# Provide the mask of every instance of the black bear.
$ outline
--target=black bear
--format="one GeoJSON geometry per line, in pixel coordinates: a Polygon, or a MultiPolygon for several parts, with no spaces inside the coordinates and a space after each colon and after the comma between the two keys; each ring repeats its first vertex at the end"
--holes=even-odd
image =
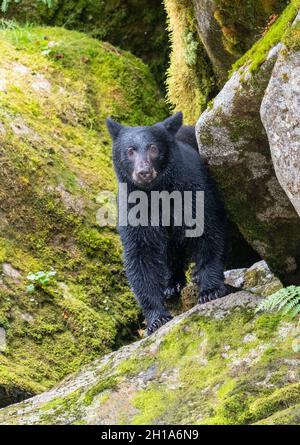
{"type": "MultiPolygon", "coordinates": [[[[198,236],[187,236],[187,225],[183,222],[177,225],[173,201],[170,199],[170,224],[162,224],[161,213],[163,207],[159,208],[159,223],[153,224],[148,214],[143,224],[123,224],[118,227],[124,249],[124,259],[127,277],[147,321],[148,336],[172,318],[164,304],[166,299],[178,296],[185,285],[185,272],[190,261],[195,263],[194,275],[199,285],[199,303],[203,303],[222,297],[228,293],[227,287],[224,283],[224,270],[226,243],[226,219],[224,210],[213,183],[198,152],[194,127],[182,126],[182,113],[177,113],[162,122],[149,126],[131,127],[122,125],[108,118],[107,126],[113,141],[113,161],[119,184],[126,184],[126,200],[132,192],[143,191],[150,200],[151,192],[181,192],[192,192],[192,212],[195,216],[195,192],[203,192],[204,198],[203,231],[198,236]]],[[[130,211],[133,205],[131,201],[126,211],[130,211]]],[[[152,208],[150,204],[148,210],[152,208]]]]}

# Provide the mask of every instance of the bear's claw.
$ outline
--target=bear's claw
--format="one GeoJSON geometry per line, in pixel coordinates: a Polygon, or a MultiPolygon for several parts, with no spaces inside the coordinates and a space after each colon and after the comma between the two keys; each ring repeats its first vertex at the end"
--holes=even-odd
{"type": "Polygon", "coordinates": [[[211,301],[221,298],[227,295],[231,291],[225,286],[221,286],[221,287],[213,289],[208,289],[200,292],[198,300],[198,304],[204,304],[211,301]]]}
{"type": "Polygon", "coordinates": [[[183,287],[178,283],[177,284],[171,287],[168,287],[164,292],[165,299],[168,300],[178,298],[180,297],[180,294],[183,287]]]}
{"type": "Polygon", "coordinates": [[[148,336],[152,334],[162,326],[172,319],[172,316],[163,316],[158,318],[153,322],[151,324],[148,328],[147,330],[147,334],[148,336]]]}

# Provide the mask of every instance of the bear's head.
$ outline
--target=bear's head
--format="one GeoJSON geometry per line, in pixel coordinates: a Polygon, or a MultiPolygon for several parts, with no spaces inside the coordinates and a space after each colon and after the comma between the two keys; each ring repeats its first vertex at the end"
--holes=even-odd
{"type": "Polygon", "coordinates": [[[142,126],[136,127],[124,126],[115,121],[107,117],[107,127],[112,138],[113,142],[113,157],[118,176],[124,177],[135,184],[146,188],[153,184],[164,172],[168,164],[172,148],[175,143],[175,136],[182,124],[183,117],[181,111],[163,121],[150,126],[142,126]]]}

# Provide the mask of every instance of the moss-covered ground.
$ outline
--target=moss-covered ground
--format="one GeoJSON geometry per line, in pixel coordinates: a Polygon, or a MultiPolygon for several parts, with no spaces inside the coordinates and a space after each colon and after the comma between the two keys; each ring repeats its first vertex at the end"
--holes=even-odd
{"type": "MultiPolygon", "coordinates": [[[[149,384],[146,389],[140,391],[133,397],[133,404],[140,412],[131,418],[132,423],[143,424],[167,423],[226,424],[249,424],[267,417],[280,410],[299,403],[300,397],[300,382],[292,384],[285,380],[289,368],[288,361],[297,358],[291,347],[292,336],[285,340],[276,340],[275,336],[280,324],[280,316],[264,315],[254,321],[250,311],[238,311],[221,321],[211,320],[196,316],[191,319],[188,324],[184,323],[167,336],[161,344],[154,360],[148,362],[146,368],[156,363],[158,375],[163,376],[164,384],[157,383],[149,384]]],[[[138,362],[137,369],[145,367],[138,362]]]]}
{"type": "Polygon", "coordinates": [[[26,395],[45,390],[89,360],[105,353],[134,337],[138,318],[138,310],[123,273],[119,240],[114,228],[101,228],[96,224],[97,194],[103,190],[115,191],[116,187],[112,166],[110,141],[105,125],[105,116],[110,115],[128,124],[149,124],[164,118],[166,111],[154,81],[145,65],[130,54],[76,32],[55,28],[7,25],[0,32],[0,165],[0,325],[6,331],[6,343],[0,351],[0,406],[20,399],[26,395]],[[52,270],[57,273],[49,286],[38,283],[33,293],[27,292],[27,274],[52,270]]]}
{"type": "Polygon", "coordinates": [[[68,387],[68,383],[46,395],[44,400],[36,400],[0,411],[0,422],[11,423],[34,423],[115,424],[225,424],[281,423],[292,424],[298,422],[300,397],[299,354],[291,348],[297,335],[296,323],[277,314],[264,313],[254,316],[253,309],[240,306],[215,318],[198,313],[186,317],[163,334],[144,340],[136,349],[118,352],[107,360],[83,371],[82,375],[74,376],[68,387]],[[94,376],[88,384],[92,372],[94,376]]]}

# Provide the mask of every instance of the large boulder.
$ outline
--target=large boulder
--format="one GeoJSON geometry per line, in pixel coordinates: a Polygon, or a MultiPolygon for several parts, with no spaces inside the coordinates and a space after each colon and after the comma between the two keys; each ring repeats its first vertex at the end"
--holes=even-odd
{"type": "Polygon", "coordinates": [[[270,16],[272,21],[275,17],[286,5],[287,1],[277,0],[270,1],[254,0],[241,4],[240,0],[229,1],[227,0],[192,0],[194,7],[198,30],[200,37],[212,63],[217,77],[219,81],[224,82],[227,78],[227,74],[231,67],[232,63],[244,54],[253,44],[257,40],[257,36],[261,35],[267,26],[270,16]]]}
{"type": "Polygon", "coordinates": [[[119,240],[114,228],[102,228],[97,225],[96,214],[98,210],[97,197],[102,190],[114,192],[116,187],[112,165],[110,139],[105,126],[105,116],[112,115],[131,124],[150,124],[165,117],[165,106],[149,70],[139,59],[108,44],[89,38],[83,34],[58,28],[13,27],[0,32],[0,294],[0,406],[5,405],[45,390],[86,362],[136,337],[139,311],[124,277],[119,240]]]}
{"type": "Polygon", "coordinates": [[[0,424],[94,424],[98,425],[125,424],[150,424],[154,425],[171,424],[298,424],[300,416],[300,391],[299,354],[292,350],[298,334],[296,324],[275,314],[265,313],[255,316],[254,311],[261,297],[243,291],[203,305],[195,307],[188,312],[180,315],[164,326],[151,337],[132,344],[95,361],[67,379],[50,391],[18,404],[0,410],[0,424]]]}
{"type": "Polygon", "coordinates": [[[299,118],[300,114],[300,50],[289,49],[285,46],[280,54],[273,70],[272,75],[264,96],[261,107],[261,118],[267,133],[270,146],[273,163],[278,181],[294,206],[300,217],[300,122],[299,118]]]}
{"type": "Polygon", "coordinates": [[[297,13],[298,7],[292,3],[269,31],[238,63],[236,69],[210,107],[201,115],[196,127],[200,153],[206,160],[223,196],[230,219],[236,223],[244,237],[285,283],[300,283],[300,222],[299,217],[277,180],[273,165],[267,136],[260,117],[260,107],[276,60],[284,45],[280,41],[288,37],[289,33],[293,33],[295,28],[290,26],[297,13]]]}

